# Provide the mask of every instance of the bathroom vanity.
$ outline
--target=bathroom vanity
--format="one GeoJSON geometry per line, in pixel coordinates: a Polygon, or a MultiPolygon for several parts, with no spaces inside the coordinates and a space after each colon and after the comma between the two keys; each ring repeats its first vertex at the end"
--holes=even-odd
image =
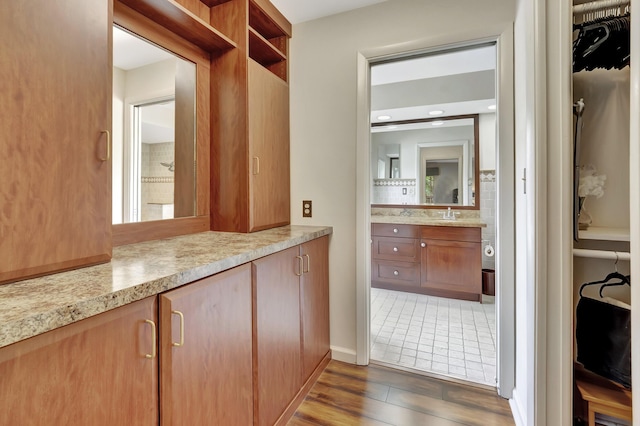
{"type": "Polygon", "coordinates": [[[372,240],[371,283],[372,287],[418,293],[451,298],[480,301],[482,297],[482,274],[481,229],[484,225],[481,221],[472,219],[449,220],[421,218],[383,217],[372,216],[371,242],[372,240]]]}

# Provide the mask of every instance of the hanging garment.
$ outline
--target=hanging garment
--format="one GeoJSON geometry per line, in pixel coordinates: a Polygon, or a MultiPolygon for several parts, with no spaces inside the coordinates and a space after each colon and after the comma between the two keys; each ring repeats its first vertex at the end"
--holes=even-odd
{"type": "Polygon", "coordinates": [[[584,296],[579,299],[576,314],[577,361],[584,365],[586,369],[621,384],[627,388],[631,388],[631,312],[627,305],[616,303],[609,303],[604,299],[595,299],[584,296]]]}
{"type": "Polygon", "coordinates": [[[630,61],[630,15],[601,18],[574,26],[574,30],[579,30],[578,36],[573,43],[573,71],[592,70],[598,68],[610,69],[614,68],[621,69],[629,65],[630,61]]]}

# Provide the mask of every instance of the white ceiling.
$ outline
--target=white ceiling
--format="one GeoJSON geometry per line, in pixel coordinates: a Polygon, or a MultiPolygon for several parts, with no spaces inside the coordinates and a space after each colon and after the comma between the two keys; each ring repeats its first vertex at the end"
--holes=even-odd
{"type": "MultiPolygon", "coordinates": [[[[372,96],[382,96],[375,99],[376,109],[371,111],[371,123],[378,123],[388,121],[377,118],[384,115],[391,116],[390,121],[395,121],[442,117],[493,112],[489,107],[496,104],[494,90],[477,91],[472,89],[478,88],[479,76],[489,70],[495,70],[496,62],[496,52],[494,45],[427,55],[420,57],[375,65],[371,69],[372,96]],[[375,87],[390,87],[394,93],[405,93],[399,100],[406,105],[398,105],[398,98],[389,95],[389,90],[381,91],[375,87]],[[433,91],[442,88],[441,102],[435,103],[429,102],[433,91]],[[439,115],[432,116],[428,112],[437,110],[444,111],[439,115]],[[423,87],[431,87],[431,93],[425,93],[423,87]],[[427,80],[436,84],[424,85],[427,80]],[[454,80],[459,83],[452,86],[454,80]],[[385,108],[385,102],[391,107],[385,108]],[[478,98],[478,92],[483,95],[478,98]],[[452,102],[447,102],[447,98],[452,102]]],[[[378,127],[371,130],[375,132],[408,130],[406,126],[391,127],[378,127]]],[[[419,125],[411,125],[410,128],[430,128],[433,123],[424,123],[419,125]]]]}
{"type": "Polygon", "coordinates": [[[277,7],[282,14],[293,24],[297,24],[303,22],[360,8],[386,1],[387,0],[271,0],[272,4],[277,7]]]}

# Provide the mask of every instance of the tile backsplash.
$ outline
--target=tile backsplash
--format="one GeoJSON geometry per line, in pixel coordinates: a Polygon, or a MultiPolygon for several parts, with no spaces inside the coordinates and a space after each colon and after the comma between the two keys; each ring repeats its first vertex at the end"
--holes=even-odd
{"type": "Polygon", "coordinates": [[[480,217],[487,226],[482,228],[483,248],[483,258],[482,260],[483,268],[495,269],[495,257],[489,257],[484,254],[484,246],[488,244],[492,245],[495,250],[496,224],[496,175],[495,170],[482,170],[480,173],[480,198],[481,202],[480,213],[480,217]]]}

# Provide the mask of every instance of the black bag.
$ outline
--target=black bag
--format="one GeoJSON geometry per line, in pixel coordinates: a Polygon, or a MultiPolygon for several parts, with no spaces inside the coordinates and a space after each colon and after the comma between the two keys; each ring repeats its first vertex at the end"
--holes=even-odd
{"type": "Polygon", "coordinates": [[[631,388],[631,310],[599,300],[586,297],[581,297],[578,303],[576,314],[577,359],[586,369],[621,384],[627,388],[631,388]]]}

